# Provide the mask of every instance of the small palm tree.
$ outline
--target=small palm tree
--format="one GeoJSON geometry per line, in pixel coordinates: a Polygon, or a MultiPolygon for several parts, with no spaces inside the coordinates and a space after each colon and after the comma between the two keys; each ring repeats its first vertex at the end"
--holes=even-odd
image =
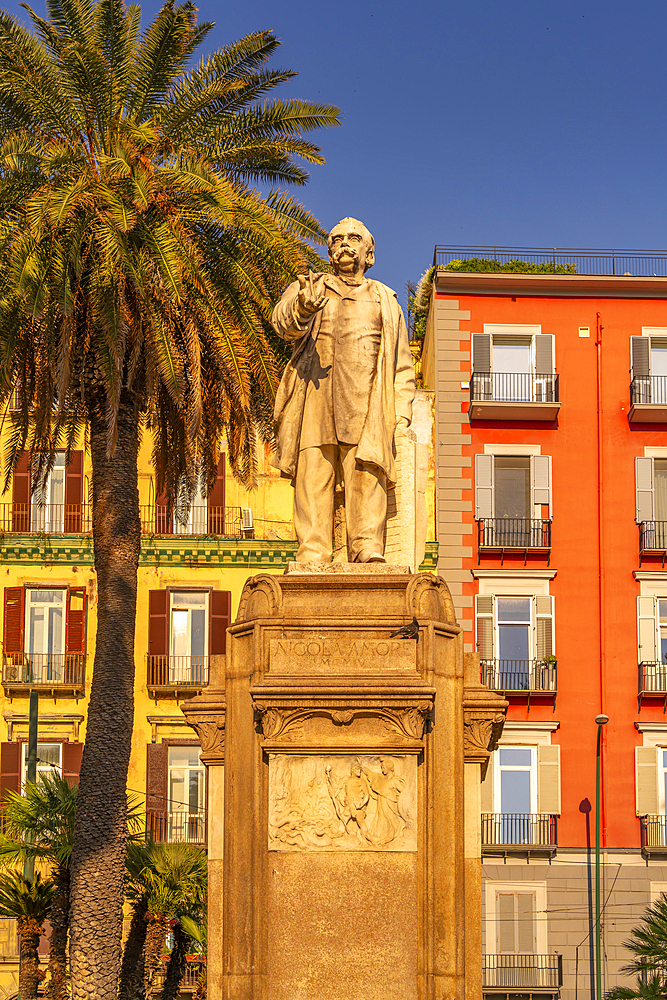
{"type": "Polygon", "coordinates": [[[40,936],[44,933],[44,922],[50,911],[54,893],[54,883],[49,879],[43,879],[38,871],[31,882],[14,870],[0,874],[0,916],[17,919],[20,942],[19,971],[19,990],[22,1000],[37,1000],[39,982],[45,977],[39,966],[38,948],[40,936]]]}
{"type": "Polygon", "coordinates": [[[633,953],[634,958],[620,969],[623,974],[636,976],[636,987],[616,987],[605,994],[605,1000],[658,1000],[665,995],[667,984],[667,894],[661,894],[659,898],[647,908],[642,922],[632,930],[630,938],[623,945],[633,953]]]}

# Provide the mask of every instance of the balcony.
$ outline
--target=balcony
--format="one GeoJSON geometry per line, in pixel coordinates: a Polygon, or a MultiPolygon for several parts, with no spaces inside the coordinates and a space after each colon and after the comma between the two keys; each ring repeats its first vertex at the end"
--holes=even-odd
{"type": "Polygon", "coordinates": [[[641,828],[641,850],[645,857],[656,856],[667,858],[667,817],[655,815],[648,815],[640,818],[641,828]]]}
{"type": "Polygon", "coordinates": [[[647,376],[635,376],[631,383],[631,406],[628,416],[630,423],[667,423],[667,376],[647,376]]]}
{"type": "MultiPolygon", "coordinates": [[[[206,955],[191,955],[186,957],[185,970],[179,986],[179,993],[195,993],[199,985],[202,972],[206,965],[206,955]]],[[[164,956],[160,965],[156,971],[151,984],[151,995],[160,994],[164,986],[168,956],[164,956]]]]}
{"type": "Polygon", "coordinates": [[[184,808],[180,810],[173,810],[167,813],[159,812],[146,812],[146,833],[157,843],[185,843],[205,846],[207,842],[207,810],[190,810],[184,808]]]}
{"type": "Polygon", "coordinates": [[[26,654],[17,653],[3,655],[2,675],[3,687],[7,696],[26,694],[34,690],[55,695],[83,695],[85,688],[85,654],[68,653],[58,654],[26,654]]]}
{"type": "Polygon", "coordinates": [[[554,374],[542,374],[538,375],[522,373],[473,372],[471,376],[470,391],[469,419],[511,420],[526,421],[554,421],[557,417],[560,407],[559,396],[559,376],[554,374]]]}
{"type": "Polygon", "coordinates": [[[505,856],[512,853],[554,856],[557,846],[557,817],[549,814],[534,814],[486,813],[481,816],[481,841],[483,854],[499,854],[505,856]]]}
{"type": "Polygon", "coordinates": [[[540,660],[489,659],[481,661],[481,681],[491,689],[508,694],[526,696],[529,705],[531,694],[552,696],[555,710],[555,699],[557,691],[557,662],[555,658],[548,657],[540,660]]]}
{"type": "Polygon", "coordinates": [[[667,662],[653,661],[644,661],[639,664],[638,671],[638,701],[640,709],[644,698],[654,697],[663,699],[663,708],[667,707],[667,662]]]}
{"type": "Polygon", "coordinates": [[[562,955],[558,954],[547,955],[529,954],[495,954],[493,955],[483,955],[483,988],[487,990],[509,990],[513,991],[534,990],[554,991],[560,988],[563,982],[562,965],[562,955]]]}
{"type": "MultiPolygon", "coordinates": [[[[241,507],[210,507],[202,505],[193,506],[185,523],[180,522],[175,516],[167,517],[167,507],[152,504],[140,506],[141,530],[143,536],[202,536],[211,535],[228,538],[243,538],[249,534],[242,527],[241,507]]],[[[49,504],[44,506],[28,503],[2,503],[0,507],[0,534],[18,533],[55,535],[92,533],[92,507],[89,503],[75,504],[49,504]]]]}
{"type": "Polygon", "coordinates": [[[667,554],[667,521],[644,521],[639,523],[639,564],[641,568],[642,557],[647,556],[654,556],[661,557],[663,568],[665,564],[665,558],[667,554]]]}
{"type": "Polygon", "coordinates": [[[186,692],[192,696],[209,684],[209,657],[203,655],[183,656],[147,654],[147,687],[151,697],[177,695],[186,692]]]}
{"type": "Polygon", "coordinates": [[[501,556],[501,566],[506,552],[513,553],[518,552],[524,554],[524,565],[530,552],[547,554],[547,566],[549,562],[551,547],[551,519],[536,519],[505,517],[502,518],[488,518],[478,521],[478,564],[480,555],[485,552],[499,552],[501,556]]]}

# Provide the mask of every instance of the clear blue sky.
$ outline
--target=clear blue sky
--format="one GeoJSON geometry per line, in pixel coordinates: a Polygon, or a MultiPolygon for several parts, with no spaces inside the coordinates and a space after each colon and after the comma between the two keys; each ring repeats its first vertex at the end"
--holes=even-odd
{"type": "MultiPolygon", "coordinates": [[[[343,111],[343,127],[318,133],[327,164],[313,170],[310,184],[296,193],[328,229],[346,214],[361,218],[376,236],[377,254],[372,276],[389,283],[404,298],[405,281],[418,278],[431,262],[434,244],[494,244],[573,247],[623,247],[662,249],[667,248],[667,6],[663,1],[626,3],[618,0],[525,0],[446,2],[379,0],[341,4],[301,0],[242,0],[234,4],[199,0],[200,18],[217,22],[205,45],[210,50],[253,30],[271,28],[284,42],[272,64],[297,70],[300,74],[281,93],[335,104],[343,111]]],[[[159,6],[152,0],[143,7],[145,21],[159,6]]],[[[15,0],[4,8],[24,16],[15,0]]],[[[35,10],[43,14],[42,0],[35,0],[35,10]]]]}

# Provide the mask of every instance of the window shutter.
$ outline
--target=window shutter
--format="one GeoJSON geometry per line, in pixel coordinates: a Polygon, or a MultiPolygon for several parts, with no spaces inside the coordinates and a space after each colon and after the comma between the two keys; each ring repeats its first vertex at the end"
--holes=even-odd
{"type": "Polygon", "coordinates": [[[66,634],[65,645],[66,653],[85,654],[86,588],[70,588],[67,595],[66,618],[66,634]]]}
{"type": "Polygon", "coordinates": [[[494,468],[494,455],[477,454],[475,458],[475,520],[493,518],[494,501],[493,492],[494,468]]]}
{"type": "Polygon", "coordinates": [[[28,451],[23,451],[19,456],[14,468],[13,476],[12,509],[12,532],[26,532],[30,530],[30,499],[31,495],[30,484],[30,470],[29,455],[28,451]]]}
{"type": "Polygon", "coordinates": [[[554,654],[554,633],[553,622],[554,598],[549,595],[538,595],[533,597],[534,611],[534,618],[535,658],[539,660],[554,654]]]}
{"type": "Polygon", "coordinates": [[[62,751],[63,777],[71,784],[78,784],[84,744],[80,743],[64,743],[62,751]]]}
{"type": "Polygon", "coordinates": [[[147,747],[146,788],[146,811],[165,815],[168,811],[168,745],[164,743],[158,744],[149,743],[147,747]]]}
{"type": "Polygon", "coordinates": [[[534,954],[536,950],[535,915],[535,897],[534,893],[517,892],[517,904],[518,952],[524,954],[534,954]]]}
{"type": "Polygon", "coordinates": [[[208,534],[225,535],[225,455],[221,452],[219,458],[215,483],[207,498],[208,534]]]}
{"type": "Polygon", "coordinates": [[[164,491],[155,498],[155,534],[173,534],[173,511],[169,511],[168,499],[164,491]]]}
{"type": "Polygon", "coordinates": [[[209,650],[211,655],[225,654],[226,650],[226,631],[231,623],[231,592],[213,590],[211,594],[210,605],[210,631],[209,650]]]}
{"type": "Polygon", "coordinates": [[[645,747],[635,747],[635,779],[636,801],[636,812],[638,816],[658,815],[658,758],[659,748],[645,747]]]}
{"type": "Polygon", "coordinates": [[[531,463],[532,489],[532,501],[533,507],[537,504],[549,504],[549,517],[552,516],[551,464],[551,456],[540,456],[532,456],[531,463]]]}
{"type": "Polygon", "coordinates": [[[478,373],[491,372],[491,334],[486,334],[472,333],[472,371],[478,373]]]}
{"type": "Polygon", "coordinates": [[[650,376],[650,337],[634,336],[631,339],[631,353],[632,377],[646,377],[650,376]]]}
{"type": "Polygon", "coordinates": [[[516,953],[515,928],[515,894],[497,892],[496,897],[497,936],[499,953],[516,953]]]}
{"type": "Polygon", "coordinates": [[[654,520],[654,495],[653,472],[653,458],[635,457],[636,499],[636,519],[637,523],[654,520]]]}
{"type": "Polygon", "coordinates": [[[6,792],[11,791],[18,793],[20,789],[20,776],[21,744],[17,742],[8,742],[0,744],[0,796],[2,801],[4,801],[6,792]]]}
{"type": "Polygon", "coordinates": [[[64,529],[66,533],[77,533],[82,531],[83,476],[83,451],[78,450],[72,452],[70,461],[65,469],[65,483],[64,500],[65,504],[64,521],[64,529]]]}
{"type": "Polygon", "coordinates": [[[638,663],[653,663],[658,661],[658,654],[656,602],[656,597],[638,596],[637,603],[638,627],[637,631],[638,639],[638,663]]]}
{"type": "Polygon", "coordinates": [[[538,746],[538,810],[539,814],[559,815],[561,811],[560,788],[560,745],[548,745],[546,746],[538,746]]]}
{"type": "Polygon", "coordinates": [[[165,590],[149,591],[149,655],[160,655],[164,656],[168,654],[168,592],[165,590]]]}
{"type": "Polygon", "coordinates": [[[535,371],[536,375],[549,375],[553,374],[555,369],[554,362],[555,335],[536,335],[534,339],[535,343],[535,371]]]}
{"type": "Polygon", "coordinates": [[[494,759],[492,755],[489,761],[485,778],[481,785],[481,813],[490,814],[494,812],[494,759]]]}
{"type": "Polygon", "coordinates": [[[475,599],[476,605],[476,624],[477,650],[483,660],[489,660],[494,658],[494,625],[495,599],[494,595],[476,595],[475,599]]]}
{"type": "Polygon", "coordinates": [[[25,593],[23,587],[5,587],[4,596],[3,648],[5,656],[12,655],[22,655],[24,646],[24,619],[25,593]]]}

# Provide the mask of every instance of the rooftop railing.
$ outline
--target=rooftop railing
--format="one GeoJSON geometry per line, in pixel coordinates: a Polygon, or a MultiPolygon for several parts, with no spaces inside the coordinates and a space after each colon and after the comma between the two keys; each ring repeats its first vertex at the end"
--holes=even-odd
{"type": "Polygon", "coordinates": [[[470,402],[559,403],[559,375],[553,374],[510,373],[487,372],[472,372],[470,384],[470,402]]]}
{"type": "Polygon", "coordinates": [[[452,261],[459,260],[481,259],[490,261],[489,271],[494,272],[501,266],[516,261],[523,261],[532,265],[543,265],[545,273],[555,273],[560,267],[582,275],[661,277],[667,277],[667,251],[656,251],[624,249],[541,248],[531,247],[435,245],[433,265],[445,267],[452,261]]]}
{"type": "Polygon", "coordinates": [[[562,956],[558,954],[484,954],[483,959],[483,987],[489,989],[513,990],[536,989],[554,990],[560,988],[563,980],[562,963],[562,956]]]}

